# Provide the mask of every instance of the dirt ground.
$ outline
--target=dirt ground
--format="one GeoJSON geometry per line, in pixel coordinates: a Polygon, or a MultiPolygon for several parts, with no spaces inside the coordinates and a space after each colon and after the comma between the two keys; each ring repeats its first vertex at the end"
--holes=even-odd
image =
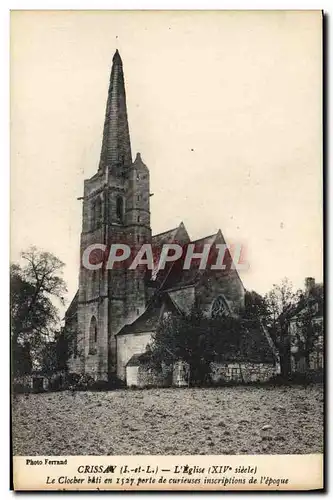
{"type": "Polygon", "coordinates": [[[306,387],[242,387],[175,389],[120,390],[109,392],[60,392],[39,394],[17,395],[13,397],[12,414],[13,429],[12,433],[14,455],[81,455],[180,454],[290,454],[323,452],[323,390],[320,385],[306,387]]]}

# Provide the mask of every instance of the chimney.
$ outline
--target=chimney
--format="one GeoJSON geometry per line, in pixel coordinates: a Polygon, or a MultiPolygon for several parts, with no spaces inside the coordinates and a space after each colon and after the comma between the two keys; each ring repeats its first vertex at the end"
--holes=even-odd
{"type": "Polygon", "coordinates": [[[305,280],[305,287],[306,295],[307,295],[311,294],[314,288],[315,284],[315,279],[312,277],[307,277],[305,280]]]}

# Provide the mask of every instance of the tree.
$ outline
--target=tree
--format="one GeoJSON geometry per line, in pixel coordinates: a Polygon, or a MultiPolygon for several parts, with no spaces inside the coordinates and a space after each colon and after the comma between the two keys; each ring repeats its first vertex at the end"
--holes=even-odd
{"type": "Polygon", "coordinates": [[[43,345],[54,338],[54,334],[60,320],[55,302],[65,303],[63,296],[67,290],[62,275],[64,264],[56,257],[49,252],[39,251],[34,246],[21,254],[24,265],[12,264],[10,269],[11,285],[10,296],[11,330],[12,349],[13,355],[21,350],[17,346],[28,346],[31,352],[35,355],[40,351],[43,345]]]}
{"type": "Polygon", "coordinates": [[[226,353],[231,351],[239,358],[241,350],[242,328],[240,319],[231,316],[213,319],[206,317],[198,307],[194,306],[188,314],[180,315],[168,315],[161,321],[153,338],[151,349],[152,362],[154,366],[161,366],[161,363],[172,364],[180,359],[188,364],[191,384],[202,384],[209,381],[210,363],[219,359],[226,353]]]}
{"type": "Polygon", "coordinates": [[[206,374],[206,362],[204,348],[204,339],[207,329],[207,323],[200,312],[197,308],[193,308],[188,315],[166,315],[162,320],[153,338],[151,349],[151,356],[154,364],[158,366],[163,362],[170,365],[179,359],[189,364],[190,377],[192,381],[203,382],[206,374]]]}
{"type": "Polygon", "coordinates": [[[244,311],[242,317],[245,319],[260,323],[260,319],[267,317],[268,313],[268,305],[266,300],[261,295],[254,291],[245,291],[245,304],[244,311]]]}
{"type": "Polygon", "coordinates": [[[12,346],[12,373],[16,376],[21,376],[26,375],[31,373],[32,367],[32,362],[30,350],[30,344],[27,342],[23,344],[13,343],[12,346]]]}
{"type": "Polygon", "coordinates": [[[266,294],[265,299],[267,306],[267,313],[264,325],[268,327],[269,332],[279,352],[281,367],[281,373],[284,378],[288,378],[291,372],[290,359],[290,346],[289,323],[290,314],[298,302],[301,296],[299,291],[295,293],[293,290],[292,283],[285,277],[279,285],[274,284],[272,290],[266,294]]]}
{"type": "Polygon", "coordinates": [[[43,372],[48,375],[51,375],[58,371],[67,371],[67,362],[69,354],[69,350],[68,341],[65,336],[63,331],[55,333],[55,340],[44,344],[41,350],[41,364],[43,372]]]}

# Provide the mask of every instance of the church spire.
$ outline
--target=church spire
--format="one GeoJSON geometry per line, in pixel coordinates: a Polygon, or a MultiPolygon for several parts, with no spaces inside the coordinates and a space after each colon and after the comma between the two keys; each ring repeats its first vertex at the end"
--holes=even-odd
{"type": "Polygon", "coordinates": [[[130,166],[132,162],[130,140],[126,104],[126,99],[122,60],[117,49],[114,55],[110,79],[103,134],[103,137],[99,169],[104,171],[107,166],[113,170],[120,173],[130,166]]]}

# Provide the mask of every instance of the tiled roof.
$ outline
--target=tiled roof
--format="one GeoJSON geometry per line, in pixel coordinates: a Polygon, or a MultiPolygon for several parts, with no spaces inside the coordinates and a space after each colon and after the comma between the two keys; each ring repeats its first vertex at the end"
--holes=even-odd
{"type": "Polygon", "coordinates": [[[163,303],[167,306],[165,310],[178,314],[180,313],[179,309],[174,303],[171,299],[168,294],[164,294],[166,295],[154,298],[156,299],[150,303],[142,315],[139,317],[132,323],[124,326],[116,335],[124,335],[136,333],[141,333],[155,331],[158,325],[161,315],[162,311],[161,310],[163,303]]]}
{"type": "Polygon", "coordinates": [[[132,333],[137,333],[153,331],[155,330],[158,324],[160,313],[160,305],[158,308],[154,303],[147,307],[147,308],[142,315],[137,318],[133,323],[126,325],[116,334],[119,335],[124,335],[132,333]]]}
{"type": "MultiPolygon", "coordinates": [[[[185,255],[183,254],[182,258],[174,262],[169,272],[162,285],[161,289],[164,290],[172,288],[173,289],[182,288],[190,285],[195,284],[204,271],[199,269],[199,261],[194,260],[191,264],[190,269],[183,269],[185,255]]],[[[189,242],[194,243],[197,248],[197,251],[200,251],[201,246],[205,244],[214,244],[219,233],[220,232],[189,242]]]]}
{"type": "Polygon", "coordinates": [[[173,242],[175,239],[179,226],[177,226],[177,227],[158,234],[152,236],[152,243],[153,245],[160,246],[164,244],[173,242]]]}

